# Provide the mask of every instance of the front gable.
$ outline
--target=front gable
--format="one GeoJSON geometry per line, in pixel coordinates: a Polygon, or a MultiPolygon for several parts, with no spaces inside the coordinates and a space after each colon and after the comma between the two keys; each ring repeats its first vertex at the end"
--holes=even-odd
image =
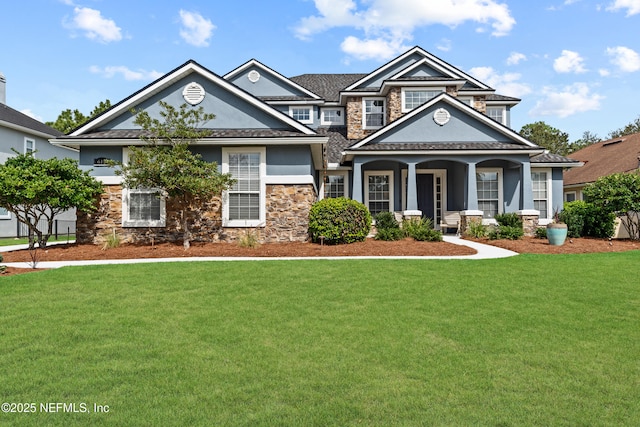
{"type": "Polygon", "coordinates": [[[217,118],[205,124],[206,129],[234,129],[238,130],[257,129],[270,129],[285,130],[305,135],[315,135],[314,131],[276,110],[257,98],[193,61],[190,61],[132,95],[71,133],[70,137],[79,137],[95,132],[130,129],[140,129],[133,123],[134,119],[131,109],[145,110],[153,117],[159,118],[161,108],[158,101],[164,101],[176,107],[186,102],[198,107],[202,106],[205,112],[215,114],[217,118]]]}
{"type": "Polygon", "coordinates": [[[321,98],[316,94],[301,86],[272,69],[254,59],[226,74],[223,78],[244,90],[259,98],[266,100],[300,100],[317,101],[321,98]]]}
{"type": "Polygon", "coordinates": [[[428,146],[435,150],[439,146],[449,148],[453,145],[467,149],[486,149],[490,147],[498,148],[540,149],[537,146],[510,129],[496,122],[462,102],[447,94],[443,93],[401,118],[388,125],[352,146],[347,150],[375,150],[377,145],[388,150],[396,146],[398,150],[403,150],[428,146]]]}

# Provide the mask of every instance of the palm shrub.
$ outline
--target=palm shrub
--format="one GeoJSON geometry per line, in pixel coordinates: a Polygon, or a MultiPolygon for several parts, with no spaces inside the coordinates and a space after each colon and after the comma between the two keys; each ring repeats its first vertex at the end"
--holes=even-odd
{"type": "Polygon", "coordinates": [[[498,226],[489,233],[489,238],[493,240],[498,239],[502,239],[517,240],[523,237],[524,235],[523,227],[521,218],[515,213],[495,214],[495,219],[498,224],[498,226]]]}
{"type": "Polygon", "coordinates": [[[434,230],[432,218],[422,218],[418,219],[408,219],[404,221],[402,227],[405,235],[412,238],[417,241],[441,241],[443,240],[441,231],[434,230]]]}
{"type": "Polygon", "coordinates": [[[365,240],[370,230],[371,224],[371,216],[367,207],[363,204],[354,200],[343,198],[327,198],[319,201],[313,204],[310,210],[308,231],[313,242],[317,242],[323,239],[324,243],[331,244],[338,244],[351,243],[365,240]]]}
{"type": "Polygon", "coordinates": [[[377,234],[373,237],[377,240],[393,241],[402,239],[404,237],[404,233],[394,215],[392,212],[381,212],[375,216],[377,234]]]}

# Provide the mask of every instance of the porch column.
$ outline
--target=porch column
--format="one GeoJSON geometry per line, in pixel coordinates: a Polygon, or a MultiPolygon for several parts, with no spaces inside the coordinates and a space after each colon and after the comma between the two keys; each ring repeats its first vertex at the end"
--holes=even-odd
{"type": "Polygon", "coordinates": [[[476,164],[474,163],[468,163],[467,170],[467,204],[466,209],[472,211],[478,211],[477,187],[476,164]]]}
{"type": "Polygon", "coordinates": [[[530,162],[526,162],[521,164],[521,177],[522,187],[521,198],[522,202],[521,205],[523,210],[534,210],[532,180],[530,162]]]}
{"type": "Polygon", "coordinates": [[[421,216],[422,212],[418,210],[417,193],[417,186],[416,167],[416,163],[408,163],[407,186],[407,190],[406,211],[404,212],[404,216],[421,216]]]}
{"type": "Polygon", "coordinates": [[[362,190],[362,164],[354,160],[353,167],[353,180],[352,199],[357,201],[361,203],[364,203],[363,195],[362,190]]]}

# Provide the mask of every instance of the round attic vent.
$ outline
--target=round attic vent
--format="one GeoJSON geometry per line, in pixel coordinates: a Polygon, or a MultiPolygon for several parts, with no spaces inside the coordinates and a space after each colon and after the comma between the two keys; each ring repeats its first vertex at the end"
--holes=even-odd
{"type": "Polygon", "coordinates": [[[192,82],[185,87],[182,94],[186,102],[194,106],[200,103],[204,99],[205,95],[205,91],[203,87],[196,82],[192,82]]]}
{"type": "Polygon", "coordinates": [[[443,108],[438,108],[434,113],[433,118],[434,122],[441,126],[443,126],[450,121],[450,114],[447,110],[443,108]]]}
{"type": "Polygon", "coordinates": [[[260,79],[260,75],[258,71],[254,70],[253,70],[248,73],[247,78],[248,78],[250,82],[255,83],[260,79]]]}

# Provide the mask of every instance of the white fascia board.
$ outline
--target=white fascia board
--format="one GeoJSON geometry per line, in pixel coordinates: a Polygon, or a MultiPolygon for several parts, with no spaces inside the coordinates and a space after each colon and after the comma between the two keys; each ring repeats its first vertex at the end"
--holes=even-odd
{"type": "Polygon", "coordinates": [[[308,135],[316,134],[313,130],[277,110],[222,78],[207,70],[201,66],[193,62],[189,62],[179,69],[158,80],[142,91],[136,94],[121,104],[102,115],[97,117],[70,134],[72,136],[78,136],[107,122],[122,113],[129,110],[143,100],[160,91],[171,84],[195,72],[201,75],[235,95],[261,110],[285,122],[292,127],[308,135]]]}
{"type": "Polygon", "coordinates": [[[515,105],[519,104],[521,100],[486,100],[486,105],[489,106],[498,106],[515,105]]]}
{"type": "Polygon", "coordinates": [[[419,107],[388,125],[375,132],[352,147],[358,148],[379,137],[390,130],[413,118],[440,101],[444,102],[455,108],[472,116],[490,127],[506,136],[515,140],[529,147],[537,147],[536,145],[524,138],[514,131],[483,114],[466,104],[445,93],[442,93],[419,107]]]}
{"type": "Polygon", "coordinates": [[[549,168],[553,167],[570,168],[580,167],[584,166],[584,162],[572,163],[554,163],[548,162],[550,163],[531,163],[531,167],[532,169],[537,168],[549,168]]]}
{"type": "Polygon", "coordinates": [[[252,67],[256,67],[259,68],[268,74],[270,74],[286,84],[291,86],[302,92],[307,94],[311,97],[317,99],[321,99],[321,97],[287,78],[273,69],[263,64],[259,60],[253,59],[235,69],[223,76],[223,79],[228,80],[234,77],[252,67]]]}
{"type": "Polygon", "coordinates": [[[393,150],[367,151],[360,151],[346,150],[342,153],[346,160],[350,160],[354,155],[363,156],[387,156],[410,155],[448,156],[465,155],[506,155],[529,154],[540,154],[540,151],[530,150],[407,150],[397,151],[393,150]]]}
{"type": "Polygon", "coordinates": [[[315,178],[311,175],[266,175],[264,178],[266,184],[278,184],[282,185],[293,184],[315,184],[315,178]]]}
{"type": "MultiPolygon", "coordinates": [[[[202,139],[192,144],[194,146],[205,145],[317,145],[326,144],[328,140],[328,136],[318,136],[312,137],[305,137],[297,138],[293,137],[287,138],[271,138],[267,137],[245,138],[234,138],[202,139]]],[[[51,140],[52,145],[57,145],[64,144],[68,145],[89,146],[95,145],[102,146],[145,146],[147,143],[139,139],[134,140],[130,139],[89,139],[85,140],[51,140]]]]}
{"type": "Polygon", "coordinates": [[[343,166],[339,163],[328,163],[326,169],[329,171],[347,171],[352,170],[352,167],[348,166],[343,166]]]}
{"type": "Polygon", "coordinates": [[[438,58],[419,47],[415,47],[393,60],[375,70],[371,73],[346,88],[345,91],[349,91],[359,86],[363,82],[370,79],[376,75],[392,67],[412,54],[417,53],[428,59],[427,63],[435,68],[436,66],[453,76],[459,77],[474,83],[481,88],[488,89],[492,89],[483,83],[453,66],[438,58]]]}
{"type": "Polygon", "coordinates": [[[305,100],[265,100],[264,102],[270,105],[300,105],[304,106],[311,105],[324,105],[324,101],[322,100],[315,100],[311,101],[305,100]]]}

